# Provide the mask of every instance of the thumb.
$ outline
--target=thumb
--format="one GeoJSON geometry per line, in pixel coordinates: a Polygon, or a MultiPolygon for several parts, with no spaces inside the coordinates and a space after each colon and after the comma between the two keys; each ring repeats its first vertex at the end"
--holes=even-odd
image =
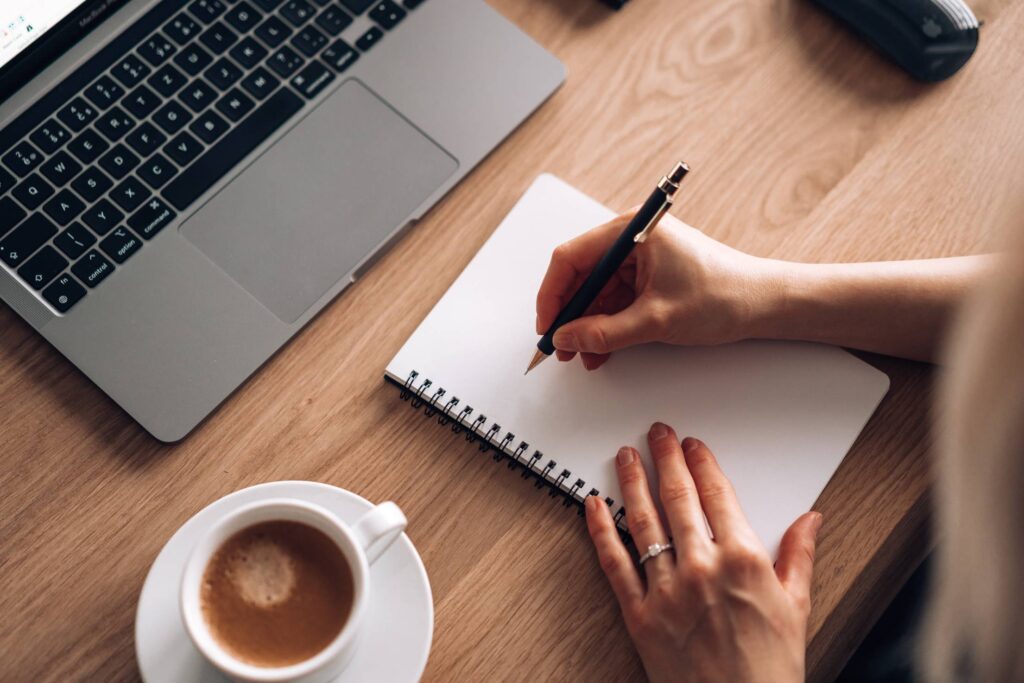
{"type": "Polygon", "coordinates": [[[810,606],[810,593],[817,534],[822,522],[822,515],[817,512],[808,512],[797,519],[785,533],[780,544],[779,555],[776,565],[776,573],[785,590],[808,611],[810,606]]]}
{"type": "Polygon", "coordinates": [[[634,305],[612,315],[602,314],[586,316],[570,322],[559,328],[553,338],[554,347],[561,351],[606,354],[631,346],[651,341],[655,339],[655,326],[648,316],[641,312],[641,307],[634,305]]]}

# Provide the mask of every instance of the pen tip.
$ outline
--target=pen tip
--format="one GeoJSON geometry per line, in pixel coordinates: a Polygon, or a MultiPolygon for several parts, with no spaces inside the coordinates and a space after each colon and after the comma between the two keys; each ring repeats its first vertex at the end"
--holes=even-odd
{"type": "Polygon", "coordinates": [[[538,366],[543,361],[549,357],[541,351],[537,350],[534,355],[527,369],[524,373],[524,375],[528,374],[532,370],[538,366]]]}

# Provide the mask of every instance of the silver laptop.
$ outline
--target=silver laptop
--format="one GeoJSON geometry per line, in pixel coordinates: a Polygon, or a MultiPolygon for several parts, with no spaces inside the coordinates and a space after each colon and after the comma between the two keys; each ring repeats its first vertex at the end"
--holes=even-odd
{"type": "Polygon", "coordinates": [[[322,308],[365,273],[375,259],[555,90],[565,78],[561,64],[480,0],[4,0],[0,5],[0,297],[158,440],[179,441],[322,308]]]}

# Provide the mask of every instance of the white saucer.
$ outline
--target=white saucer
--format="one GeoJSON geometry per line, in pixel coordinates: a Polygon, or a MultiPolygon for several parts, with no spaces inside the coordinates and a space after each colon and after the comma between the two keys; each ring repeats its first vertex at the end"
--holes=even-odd
{"type": "MultiPolygon", "coordinates": [[[[197,513],[178,530],[159,553],[148,574],[139,599],[135,625],[136,655],[142,678],[149,683],[224,681],[223,676],[199,654],[184,629],[179,608],[179,588],[186,558],[202,532],[213,520],[245,504],[266,498],[293,497],[323,506],[347,522],[355,521],[373,505],[356,494],[325,484],[301,481],[284,481],[262,484],[238,491],[216,501],[197,513]]],[[[432,593],[424,566],[410,539],[404,534],[371,566],[372,594],[358,648],[338,681],[418,681],[425,667],[432,639],[433,623],[432,593]]]]}

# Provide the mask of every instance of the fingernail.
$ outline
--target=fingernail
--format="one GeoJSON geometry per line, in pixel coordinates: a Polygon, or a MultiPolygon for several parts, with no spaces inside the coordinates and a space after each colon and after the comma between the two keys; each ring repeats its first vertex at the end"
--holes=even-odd
{"type": "Polygon", "coordinates": [[[697,439],[692,437],[685,437],[682,442],[682,446],[684,453],[688,453],[694,450],[699,447],[701,442],[697,439]]]}
{"type": "Polygon", "coordinates": [[[651,427],[649,431],[649,437],[653,440],[657,440],[665,437],[669,433],[669,428],[663,423],[659,422],[655,422],[651,427]]]}
{"type": "Polygon", "coordinates": [[[823,522],[823,515],[819,512],[813,512],[813,519],[812,523],[815,536],[821,527],[823,522]]]}
{"type": "Polygon", "coordinates": [[[553,337],[553,344],[555,345],[556,349],[573,352],[579,351],[578,344],[573,334],[559,330],[553,337]]]}
{"type": "Polygon", "coordinates": [[[618,465],[621,467],[629,465],[633,462],[633,449],[629,447],[623,447],[619,449],[616,457],[618,465]]]}

